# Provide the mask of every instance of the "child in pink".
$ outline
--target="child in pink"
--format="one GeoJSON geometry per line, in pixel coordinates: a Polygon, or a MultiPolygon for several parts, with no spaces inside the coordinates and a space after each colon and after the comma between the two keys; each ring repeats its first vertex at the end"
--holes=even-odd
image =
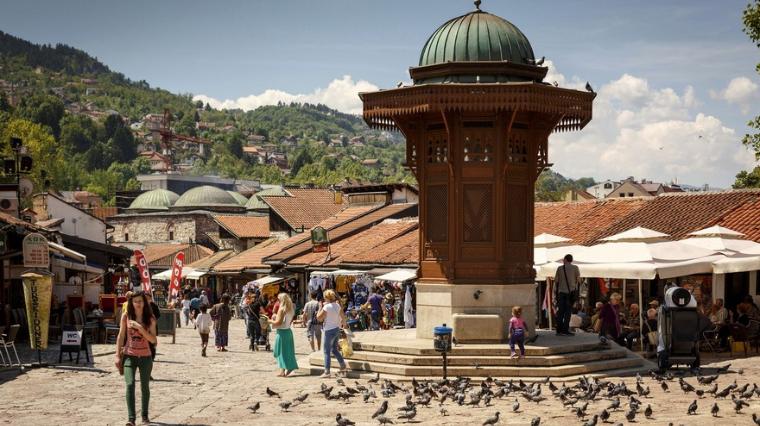
{"type": "Polygon", "coordinates": [[[516,358],[515,346],[516,342],[521,351],[520,358],[524,358],[525,354],[524,341],[525,341],[526,327],[525,321],[521,318],[522,310],[519,306],[512,307],[512,317],[509,322],[508,330],[509,336],[509,343],[511,351],[511,358],[516,358]]]}

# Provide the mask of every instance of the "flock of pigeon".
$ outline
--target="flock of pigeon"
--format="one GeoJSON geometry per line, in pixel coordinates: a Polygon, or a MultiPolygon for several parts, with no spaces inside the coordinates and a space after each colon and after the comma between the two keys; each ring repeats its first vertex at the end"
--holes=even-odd
{"type": "MultiPolygon", "coordinates": [[[[721,410],[732,410],[739,415],[749,405],[748,401],[755,397],[760,398],[760,386],[746,383],[739,387],[736,380],[722,387],[718,385],[719,376],[729,371],[730,364],[719,368],[714,375],[690,377],[676,377],[673,373],[661,374],[651,371],[649,381],[637,374],[634,389],[630,388],[623,382],[615,383],[611,381],[582,377],[570,387],[564,381],[558,386],[547,377],[542,380],[530,383],[519,380],[506,381],[490,378],[478,381],[463,377],[448,379],[419,381],[413,378],[410,384],[398,384],[388,379],[380,379],[379,375],[367,381],[366,386],[355,380],[352,386],[339,377],[335,385],[329,386],[323,382],[318,392],[325,400],[342,401],[347,404],[360,400],[365,403],[382,398],[379,408],[375,410],[370,419],[381,425],[413,422],[419,410],[436,408],[441,417],[449,415],[446,405],[456,405],[466,407],[494,407],[498,401],[506,402],[506,408],[513,413],[528,412],[533,404],[558,402],[572,412],[584,426],[595,426],[607,423],[623,425],[623,420],[632,423],[641,415],[650,420],[656,419],[652,405],[643,401],[650,396],[650,385],[660,386],[664,393],[679,391],[675,389],[676,383],[683,394],[694,394],[694,399],[682,414],[689,416],[707,410],[715,417],[720,417],[721,410]],[[405,403],[393,411],[390,407],[389,400],[396,396],[403,396],[405,403]],[[600,412],[590,413],[589,403],[608,401],[600,412]]],[[[284,400],[279,393],[267,387],[266,394],[270,398],[276,398],[283,413],[305,402],[309,393],[302,393],[290,400],[284,400]]],[[[501,413],[496,411],[482,422],[483,426],[499,424],[501,413]]],[[[335,418],[337,426],[355,425],[353,421],[338,412],[335,418]]],[[[263,403],[257,402],[247,408],[256,414],[263,403]]],[[[531,426],[539,426],[542,422],[541,417],[536,416],[531,419],[531,426]]],[[[752,413],[753,423],[760,426],[760,417],[752,413]]],[[[740,368],[737,373],[744,374],[740,368]]]]}

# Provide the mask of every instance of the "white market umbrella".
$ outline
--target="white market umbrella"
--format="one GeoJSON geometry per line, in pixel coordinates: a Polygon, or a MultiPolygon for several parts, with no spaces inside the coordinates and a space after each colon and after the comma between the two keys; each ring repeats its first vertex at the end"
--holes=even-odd
{"type": "Polygon", "coordinates": [[[684,243],[698,247],[705,248],[721,252],[730,255],[736,254],[751,255],[760,255],[760,244],[750,240],[742,239],[744,234],[719,226],[714,226],[702,230],[690,233],[691,237],[681,240],[684,243]]]}
{"type": "Polygon", "coordinates": [[[553,247],[567,245],[571,240],[571,239],[551,234],[546,233],[542,233],[534,237],[534,247],[553,247]]]}
{"type": "Polygon", "coordinates": [[[708,237],[737,238],[744,237],[745,234],[717,225],[710,227],[690,233],[689,236],[708,237]]]}
{"type": "Polygon", "coordinates": [[[662,241],[666,239],[669,235],[646,228],[638,226],[629,230],[601,239],[602,241],[635,242],[642,242],[662,241]]]}

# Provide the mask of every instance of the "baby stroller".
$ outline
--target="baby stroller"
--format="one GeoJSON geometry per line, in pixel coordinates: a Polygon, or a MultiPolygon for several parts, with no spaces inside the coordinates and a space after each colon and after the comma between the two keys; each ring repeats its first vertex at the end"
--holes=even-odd
{"type": "Polygon", "coordinates": [[[260,315],[259,320],[260,328],[261,332],[258,341],[254,341],[254,350],[258,350],[258,346],[264,346],[266,351],[271,351],[271,347],[269,337],[271,331],[271,327],[269,323],[269,318],[265,315],[260,315]]]}

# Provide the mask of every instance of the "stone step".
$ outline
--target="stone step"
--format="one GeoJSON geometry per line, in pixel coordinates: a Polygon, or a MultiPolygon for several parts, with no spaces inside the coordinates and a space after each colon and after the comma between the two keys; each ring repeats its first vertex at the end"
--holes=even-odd
{"type": "MultiPolygon", "coordinates": [[[[616,346],[610,349],[542,356],[527,356],[523,359],[511,359],[508,351],[506,355],[486,355],[475,356],[471,355],[452,355],[447,357],[447,365],[452,366],[502,366],[519,366],[548,367],[569,364],[579,364],[601,360],[625,358],[628,351],[616,346]]],[[[414,366],[442,366],[442,356],[438,355],[432,356],[423,356],[361,350],[355,350],[350,360],[365,362],[375,362],[414,366]]],[[[311,354],[321,364],[324,356],[320,353],[311,354]]]]}
{"type": "MultiPolygon", "coordinates": [[[[484,377],[488,376],[495,377],[559,377],[574,376],[606,371],[644,367],[644,360],[633,354],[623,358],[607,359],[578,363],[572,363],[547,367],[525,366],[497,366],[487,365],[476,368],[472,366],[450,366],[447,372],[448,376],[484,377]]],[[[396,364],[385,362],[365,361],[350,359],[346,361],[350,369],[365,372],[418,377],[439,377],[443,375],[442,366],[424,366],[396,364]]],[[[323,364],[321,354],[314,354],[309,359],[312,369],[312,373],[317,373],[323,364]]],[[[337,360],[333,363],[337,367],[337,360]]]]}

